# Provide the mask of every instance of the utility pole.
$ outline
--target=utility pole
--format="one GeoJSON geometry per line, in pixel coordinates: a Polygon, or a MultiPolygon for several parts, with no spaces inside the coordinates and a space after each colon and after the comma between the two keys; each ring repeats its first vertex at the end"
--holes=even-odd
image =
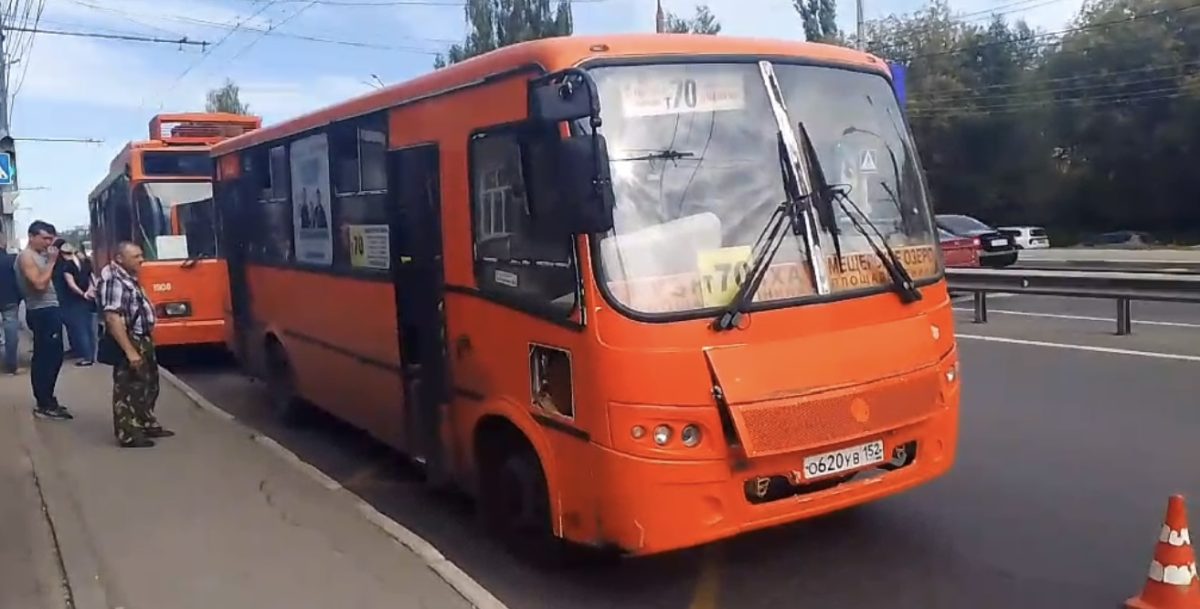
{"type": "Polygon", "coordinates": [[[863,0],[856,0],[856,38],[857,48],[860,50],[865,50],[864,20],[863,13],[863,0]]]}
{"type": "Polygon", "coordinates": [[[14,174],[11,183],[0,185],[0,223],[9,244],[16,244],[15,219],[16,199],[19,193],[16,180],[15,145],[10,135],[9,112],[9,66],[5,46],[7,37],[4,29],[4,14],[0,14],[0,152],[7,152],[10,156],[10,163],[9,170],[14,174]]]}

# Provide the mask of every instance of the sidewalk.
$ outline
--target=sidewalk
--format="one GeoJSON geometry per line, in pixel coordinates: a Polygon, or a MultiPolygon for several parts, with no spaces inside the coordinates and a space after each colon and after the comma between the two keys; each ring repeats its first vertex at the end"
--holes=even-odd
{"type": "MultiPolygon", "coordinates": [[[[335,486],[324,485],[255,441],[248,429],[200,408],[182,392],[164,380],[156,414],[166,427],[179,433],[148,449],[118,449],[112,437],[110,368],[100,365],[87,369],[65,366],[58,386],[59,399],[75,413],[74,421],[34,420],[30,413],[29,376],[0,379],[0,404],[11,405],[41,485],[76,609],[266,609],[278,607],[324,609],[362,607],[463,609],[472,606],[418,555],[364,517],[355,497],[335,486]]],[[[9,499],[0,499],[0,519],[5,516],[9,499]]],[[[0,552],[1,567],[11,559],[0,552]]]]}
{"type": "MultiPolygon", "coordinates": [[[[16,405],[3,400],[0,404],[0,493],[0,609],[59,609],[66,607],[61,572],[58,564],[53,537],[43,506],[30,457],[21,441],[17,416],[28,416],[19,412],[16,405]]],[[[5,385],[17,383],[21,377],[14,378],[4,377],[0,382],[5,385]]]]}

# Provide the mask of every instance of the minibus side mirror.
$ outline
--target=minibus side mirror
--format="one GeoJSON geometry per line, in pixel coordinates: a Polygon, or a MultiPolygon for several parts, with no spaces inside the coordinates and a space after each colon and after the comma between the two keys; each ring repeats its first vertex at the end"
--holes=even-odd
{"type": "Polygon", "coordinates": [[[605,233],[613,229],[613,211],[615,200],[612,184],[606,140],[602,134],[594,133],[574,135],[560,141],[559,152],[563,170],[561,174],[568,207],[573,210],[569,227],[573,234],[605,233]]]}
{"type": "Polygon", "coordinates": [[[534,230],[550,239],[564,236],[607,232],[612,229],[614,197],[611,183],[606,142],[601,134],[577,134],[564,139],[555,131],[544,131],[527,139],[524,148],[525,175],[532,177],[528,185],[530,212],[534,230]]]}

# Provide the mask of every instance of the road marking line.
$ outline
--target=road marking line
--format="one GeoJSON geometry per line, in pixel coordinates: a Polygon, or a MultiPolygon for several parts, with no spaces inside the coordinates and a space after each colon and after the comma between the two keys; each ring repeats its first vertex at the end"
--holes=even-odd
{"type": "Polygon", "coordinates": [[[1194,362],[1200,362],[1200,356],[1135,350],[1126,349],[1041,341],[978,335],[962,334],[956,334],[956,338],[994,342],[1076,350],[1122,355],[1126,355],[1194,362]]]}
{"type": "Polygon", "coordinates": [[[372,505],[279,443],[251,428],[205,398],[178,377],[164,368],[159,374],[200,408],[234,424],[250,430],[252,439],[275,453],[307,475],[311,476],[329,490],[349,495],[366,520],[379,528],[396,541],[414,553],[433,571],[476,609],[508,609],[506,605],[459,567],[443,555],[435,546],[406,527],[380,512],[372,505]]]}
{"type": "MultiPolygon", "coordinates": [[[[1041,317],[1060,319],[1106,322],[1115,323],[1116,319],[1103,317],[1070,315],[994,309],[988,309],[989,314],[994,313],[1020,316],[1041,317]]],[[[1133,319],[1132,324],[1159,326],[1193,328],[1200,328],[1200,324],[1183,322],[1174,322],[1143,320],[1133,319]]],[[[955,307],[954,311],[973,312],[973,309],[955,307]]]]}
{"type": "Polygon", "coordinates": [[[715,543],[711,543],[704,548],[701,566],[693,598],[687,609],[714,609],[718,606],[719,594],[720,574],[722,562],[722,555],[721,546],[715,543]]]}

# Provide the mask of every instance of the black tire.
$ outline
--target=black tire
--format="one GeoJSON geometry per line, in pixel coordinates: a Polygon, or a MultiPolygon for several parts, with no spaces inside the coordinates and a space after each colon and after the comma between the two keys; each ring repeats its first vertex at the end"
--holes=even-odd
{"type": "Polygon", "coordinates": [[[302,422],[303,408],[297,394],[294,374],[287,357],[281,345],[272,341],[266,349],[266,378],[269,400],[269,406],[274,416],[279,420],[287,424],[292,425],[302,422]]]}
{"type": "Polygon", "coordinates": [[[1002,256],[991,256],[981,262],[981,266],[989,268],[1004,268],[1012,265],[1016,263],[1018,259],[1018,253],[1014,251],[1009,254],[1002,256]]]}
{"type": "Polygon", "coordinates": [[[491,454],[481,454],[480,471],[481,478],[479,504],[482,521],[490,533],[521,559],[543,566],[549,566],[561,560],[565,544],[553,534],[547,483],[535,451],[522,441],[511,441],[491,454]]]}

